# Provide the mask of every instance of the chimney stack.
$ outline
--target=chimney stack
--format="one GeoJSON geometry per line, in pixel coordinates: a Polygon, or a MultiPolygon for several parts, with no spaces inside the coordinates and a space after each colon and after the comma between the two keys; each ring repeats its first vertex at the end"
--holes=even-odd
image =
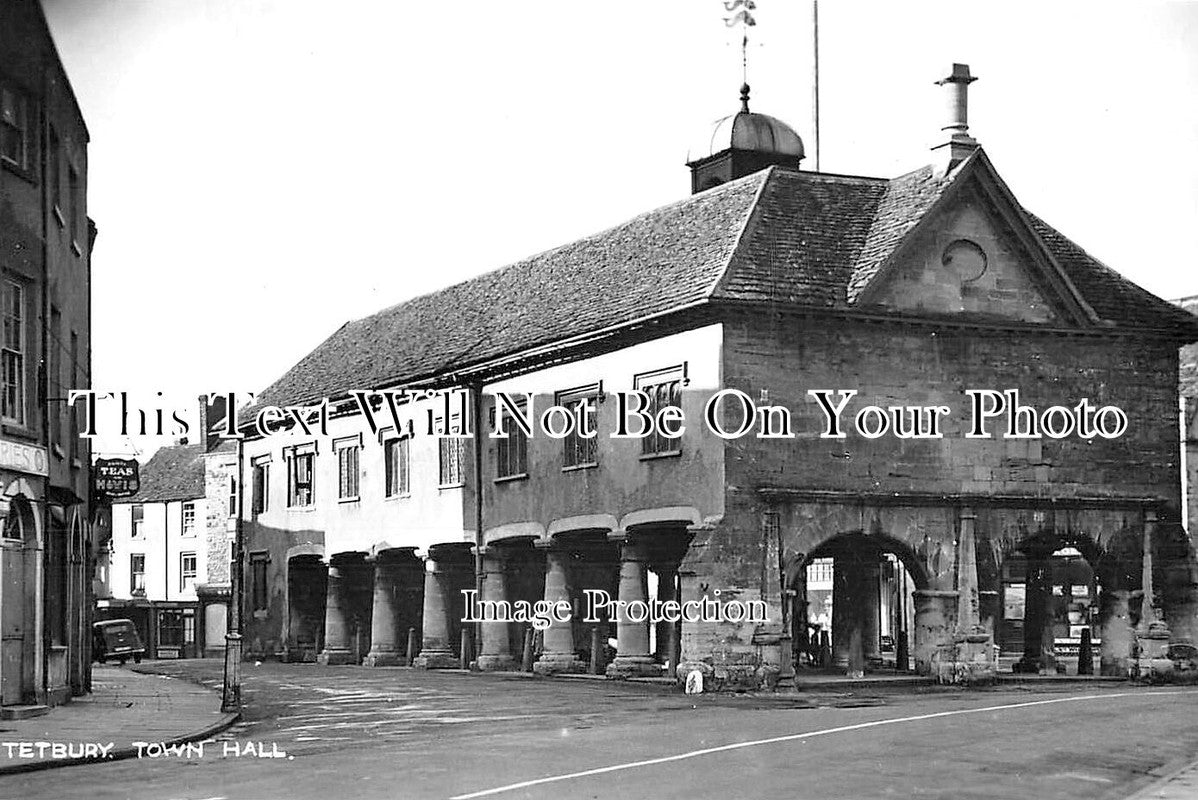
{"type": "Polygon", "coordinates": [[[977,79],[970,75],[969,65],[954,63],[948,76],[937,81],[937,85],[943,86],[947,113],[947,122],[941,130],[947,134],[946,139],[932,148],[935,158],[934,162],[939,174],[945,174],[963,160],[978,147],[978,143],[968,133],[968,85],[977,79]]]}
{"type": "Polygon", "coordinates": [[[226,407],[227,403],[223,395],[216,395],[210,399],[208,395],[199,395],[199,421],[200,433],[198,439],[204,446],[204,452],[212,452],[220,443],[220,436],[218,432],[213,432],[211,428],[217,426],[223,421],[227,411],[226,407]]]}

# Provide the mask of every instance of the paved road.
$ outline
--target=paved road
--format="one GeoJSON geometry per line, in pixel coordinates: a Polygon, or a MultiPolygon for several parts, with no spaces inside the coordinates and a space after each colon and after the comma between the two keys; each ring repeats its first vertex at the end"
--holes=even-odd
{"type": "MultiPolygon", "coordinates": [[[[874,696],[824,694],[790,701],[710,696],[691,698],[650,687],[583,681],[545,681],[502,677],[269,664],[245,669],[246,720],[198,753],[70,768],[0,779],[0,798],[113,798],[246,799],[480,797],[511,798],[615,797],[694,798],[718,797],[858,798],[1123,798],[1198,755],[1198,690],[1110,687],[963,692],[948,690],[874,696]]],[[[216,663],[193,662],[172,667],[213,682],[219,677],[216,663]]]]}

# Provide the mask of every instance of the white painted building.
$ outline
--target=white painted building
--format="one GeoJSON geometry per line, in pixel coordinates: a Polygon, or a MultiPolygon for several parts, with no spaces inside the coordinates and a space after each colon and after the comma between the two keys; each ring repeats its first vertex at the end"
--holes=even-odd
{"type": "Polygon", "coordinates": [[[100,561],[97,618],[130,618],[136,623],[150,658],[192,657],[223,651],[230,570],[232,523],[236,510],[236,452],[229,442],[215,446],[183,444],[162,448],[141,468],[139,493],[112,504],[112,536],[100,561]]]}

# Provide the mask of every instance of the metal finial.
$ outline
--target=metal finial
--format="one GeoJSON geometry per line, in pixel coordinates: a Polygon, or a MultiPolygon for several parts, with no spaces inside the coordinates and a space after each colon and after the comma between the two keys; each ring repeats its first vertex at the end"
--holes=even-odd
{"type": "Polygon", "coordinates": [[[743,83],[740,90],[740,97],[742,106],[741,111],[744,113],[749,113],[749,101],[750,87],[748,83],[743,83]]]}

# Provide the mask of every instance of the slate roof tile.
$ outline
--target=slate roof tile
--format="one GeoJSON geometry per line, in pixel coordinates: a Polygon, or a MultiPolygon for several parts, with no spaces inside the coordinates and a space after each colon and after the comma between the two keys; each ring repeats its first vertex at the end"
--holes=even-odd
{"type": "Polygon", "coordinates": [[[1042,239],[1080,293],[1100,317],[1120,325],[1153,329],[1189,328],[1194,330],[1196,324],[1193,316],[1136,285],[1087,253],[1083,249],[1033,214],[1025,211],[1033,228],[1042,239]]]}
{"type": "MultiPolygon", "coordinates": [[[[891,180],[822,174],[772,167],[639,216],[607,230],[344,325],[259,396],[256,405],[310,403],[352,390],[396,386],[471,367],[494,359],[713,300],[766,301],[847,311],[902,241],[971,164],[986,162],[980,151],[941,178],[929,166],[891,180]]],[[[1198,339],[1198,325],[1190,315],[1122,278],[1037,217],[1029,215],[1030,223],[1084,299],[1111,326],[1164,332],[1198,339]]]]}
{"type": "Polygon", "coordinates": [[[308,402],[354,389],[368,389],[430,376],[527,348],[671,310],[704,300],[728,263],[758,191],[770,173],[763,171],[645,214],[613,228],[431,294],[424,295],[343,326],[258,397],[260,405],[308,402]]]}
{"type": "Polygon", "coordinates": [[[869,225],[887,188],[887,180],[807,173],[779,169],[774,172],[764,188],[744,239],[714,298],[773,301],[823,306],[845,306],[845,287],[864,244],[869,225]]]}
{"type": "Polygon", "coordinates": [[[875,276],[901,241],[943,194],[964,166],[964,162],[958,168],[939,179],[930,165],[889,181],[869,226],[867,235],[847,286],[847,296],[850,302],[854,301],[875,276]]]}
{"type": "Polygon", "coordinates": [[[129,503],[147,503],[197,499],[205,496],[205,474],[204,447],[198,444],[168,446],[160,448],[146,464],[141,466],[139,473],[140,486],[137,494],[122,501],[129,503]]]}

